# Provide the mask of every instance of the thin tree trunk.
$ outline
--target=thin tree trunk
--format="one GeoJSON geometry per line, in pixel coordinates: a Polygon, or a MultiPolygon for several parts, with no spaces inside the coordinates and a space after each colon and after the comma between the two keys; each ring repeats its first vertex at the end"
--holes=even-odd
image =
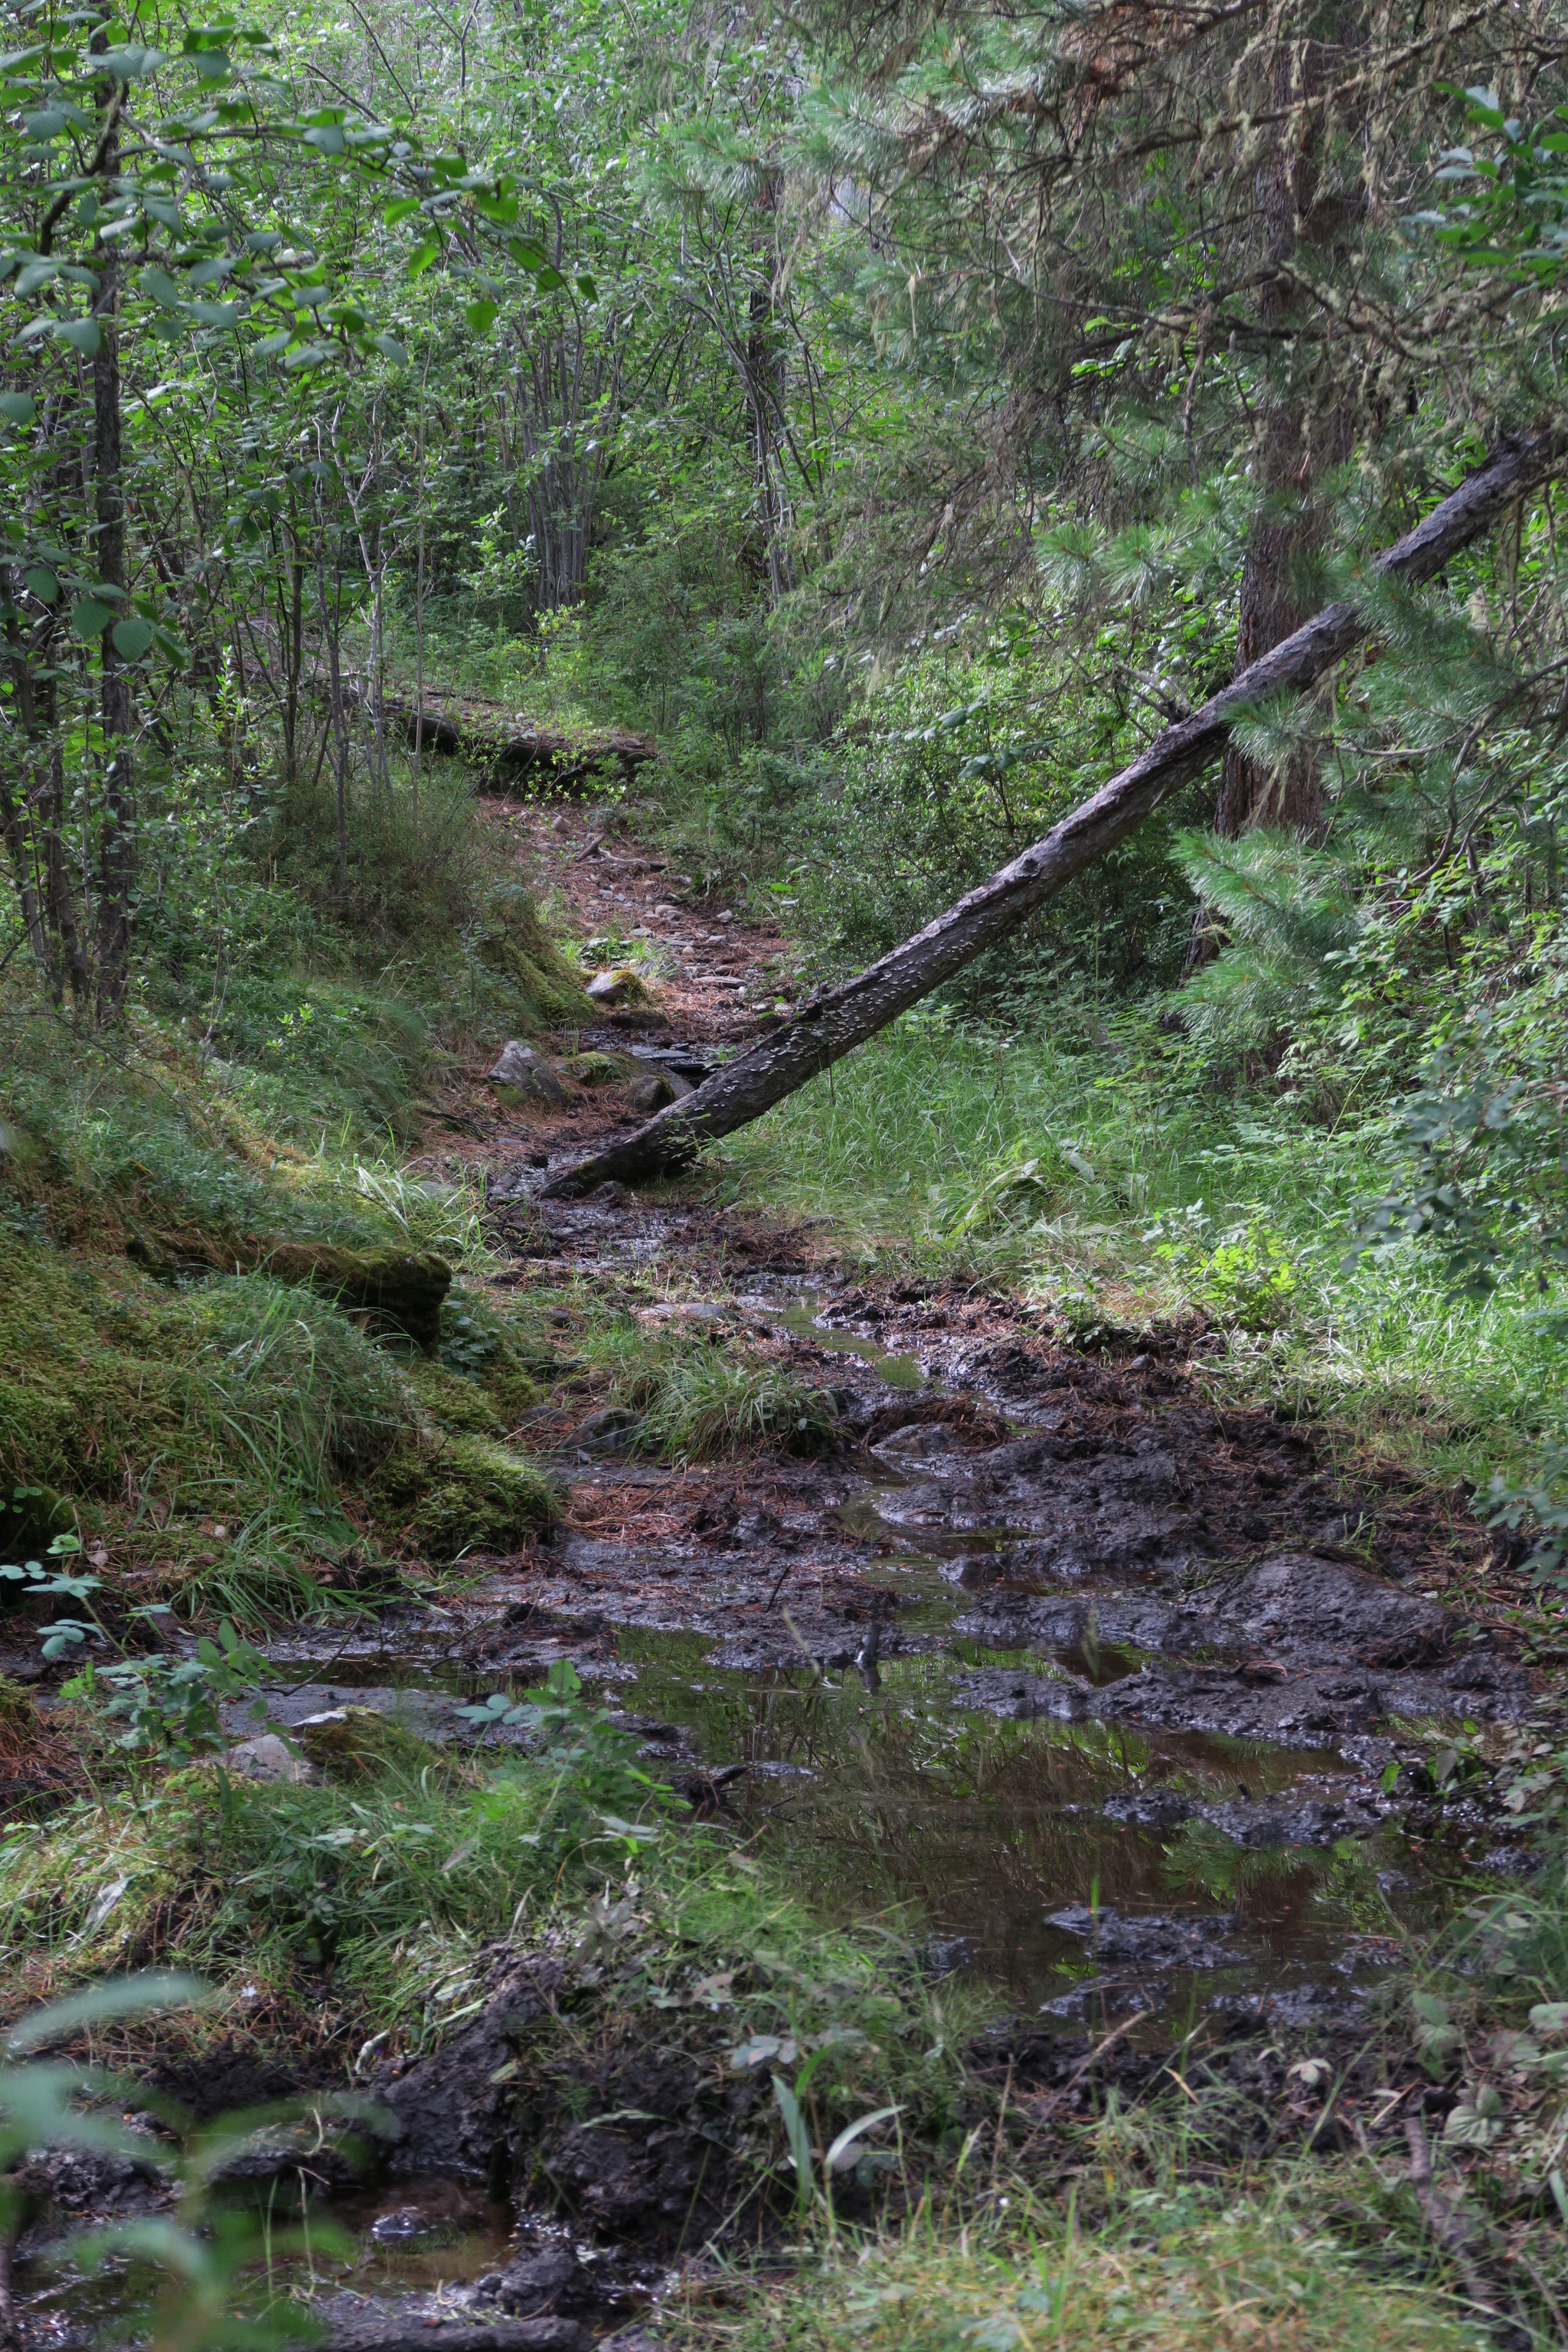
{"type": "MultiPolygon", "coordinates": [[[[1133,763],[1083,803],[1047,835],[910,940],[859,974],[803,1007],[778,1031],[616,1146],[552,1177],[540,1190],[547,1197],[576,1196],[608,1180],[639,1181],[690,1160],[697,1143],[743,1126],[850,1052],[1011,931],[1062,885],[1124,839],[1170,794],[1222,753],[1237,717],[1263,698],[1308,687],[1359,644],[1373,625],[1360,605],[1347,600],[1327,608],[1244,672],[1191,717],[1163,732],[1133,763]]],[[[1373,566],[1374,574],[1411,587],[1431,579],[1525,490],[1561,470],[1568,457],[1568,429],[1553,428],[1502,444],[1466,482],[1373,566]]]]}
{"type": "MultiPolygon", "coordinates": [[[[100,710],[107,758],[100,866],[98,1008],[100,1021],[114,1017],[123,1004],[129,980],[133,848],[131,679],[113,643],[113,627],[126,612],[126,520],[122,462],[121,390],[117,318],[119,272],[110,263],[97,311],[101,343],[93,362],[96,563],[100,581],[122,593],[113,600],[113,618],[102,633],[100,710]]],[[[116,145],[110,144],[105,168],[111,175],[117,165],[116,145]]]]}

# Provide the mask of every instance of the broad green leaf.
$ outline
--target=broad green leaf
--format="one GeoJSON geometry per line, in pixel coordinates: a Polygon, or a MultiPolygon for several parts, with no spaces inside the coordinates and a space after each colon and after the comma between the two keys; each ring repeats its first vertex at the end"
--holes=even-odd
{"type": "Polygon", "coordinates": [[[566,284],[563,275],[551,265],[547,265],[534,271],[536,281],[542,290],[549,291],[558,289],[566,284]]]}
{"type": "Polygon", "coordinates": [[[371,346],[399,366],[405,366],[408,362],[408,355],[405,347],[393,335],[386,333],[378,333],[369,338],[371,346]]]}
{"type": "Polygon", "coordinates": [[[258,359],[277,357],[286,352],[293,339],[291,329],[275,332],[252,346],[252,355],[258,359]]]}
{"type": "Polygon", "coordinates": [[[125,82],[150,78],[165,61],[165,53],[151,47],[128,46],[108,49],[94,58],[94,64],[103,71],[125,82]]]}
{"type": "Polygon", "coordinates": [[[46,564],[34,564],[27,569],[24,575],[26,587],[31,594],[45,604],[53,604],[59,595],[59,582],[55,572],[46,564]]]}
{"type": "Polygon", "coordinates": [[[152,646],[156,639],[153,624],[140,617],[131,617],[117,623],[112,631],[112,641],[117,652],[127,661],[138,661],[152,646]]]}
{"type": "Polygon", "coordinates": [[[24,127],[29,138],[36,142],[48,141],[61,134],[66,127],[66,116],[58,108],[47,108],[25,114],[23,118],[24,127]]]}
{"type": "Polygon", "coordinates": [[[480,300],[466,305],[465,316],[471,330],[478,335],[487,334],[499,313],[499,307],[495,302],[480,300]]]}
{"type": "Polygon", "coordinates": [[[85,643],[100,637],[115,617],[112,606],[93,596],[78,596],[72,606],[72,627],[77,637],[85,643]]]}
{"type": "Polygon", "coordinates": [[[15,393],[0,394],[0,418],[14,425],[24,426],[33,422],[35,415],[35,403],[29,395],[15,393]]]}
{"type": "Polygon", "coordinates": [[[328,125],[305,131],[304,142],[316,148],[323,156],[337,156],[347,152],[348,142],[342,128],[336,125],[328,125]]]}
{"type": "Polygon", "coordinates": [[[184,310],[184,298],[177,283],[162,268],[153,267],[142,269],[140,280],[142,288],[155,302],[171,310],[184,310]]]}
{"type": "Polygon", "coordinates": [[[597,291],[595,280],[589,274],[584,273],[578,275],[575,282],[578,291],[584,299],[592,302],[597,299],[597,291]]]}
{"type": "Polygon", "coordinates": [[[383,220],[385,225],[391,226],[418,213],[421,207],[419,198],[397,198],[384,208],[383,220]]]}
{"type": "Polygon", "coordinates": [[[327,343],[316,341],[304,344],[289,352],[284,359],[284,367],[291,372],[318,364],[332,356],[332,346],[327,343]]]}
{"type": "Polygon", "coordinates": [[[101,346],[101,333],[96,319],[90,318],[58,323],[56,330],[58,337],[88,357],[96,356],[101,346]]]}
{"type": "Polygon", "coordinates": [[[441,249],[438,240],[430,239],[424,242],[410,255],[407,265],[407,273],[410,278],[418,278],[436,261],[441,249]]]}
{"type": "Polygon", "coordinates": [[[218,327],[231,327],[237,323],[240,307],[236,303],[216,303],[197,300],[189,305],[192,317],[201,324],[218,327]]]}
{"type": "Polygon", "coordinates": [[[61,264],[54,257],[45,257],[26,263],[21,268],[15,281],[14,291],[19,296],[30,295],[59,275],[61,264]]]}
{"type": "Polygon", "coordinates": [[[233,257],[219,256],[199,264],[187,272],[187,282],[193,288],[200,288],[219,283],[231,275],[237,266],[233,257]]]}

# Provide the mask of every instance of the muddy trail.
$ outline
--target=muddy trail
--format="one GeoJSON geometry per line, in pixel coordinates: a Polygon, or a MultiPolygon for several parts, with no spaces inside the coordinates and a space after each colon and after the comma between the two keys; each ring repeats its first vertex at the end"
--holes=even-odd
{"type": "MultiPolygon", "coordinates": [[[[563,1202],[537,1197],[542,1177],[636,1120],[638,1080],[698,1076],[752,1034],[793,983],[781,939],[686,907],[668,867],[571,813],[501,808],[526,873],[570,900],[584,935],[659,939],[666,953],[652,1002],[616,1004],[551,1058],[561,1098],[500,1099],[478,1066],[434,1097],[419,1171],[485,1177],[497,1297],[543,1289],[564,1358],[587,1290],[656,1334],[677,1326],[781,1367],[825,1403],[799,1444],[701,1466],[648,1460],[636,1413],[568,1377],[516,1434],[550,1465],[565,1496],[560,1526],[515,1558],[467,1561],[460,1581],[332,1632],[301,1627],[268,1645],[288,1688],[268,1703],[279,1730],[351,1707],[389,1713],[437,1745],[471,1743],[474,1700],[532,1689],[563,1659],[690,1810],[773,1863],[827,1920],[897,1931],[921,1972],[983,1986],[996,2021],[969,2063],[1047,2126],[1116,2081],[1137,2092],[1195,2026],[1291,2125],[1279,2037],[1316,2031],[1353,2067],[1407,1934],[1442,1920],[1459,1874],[1528,1867],[1513,1819],[1486,1801],[1438,1805],[1411,1725],[1519,1720],[1540,1687],[1500,1612],[1444,1598],[1506,1583],[1465,1503],[1380,1470],[1340,1475],[1311,1429],[1211,1401],[1205,1367],[1225,1342],[1197,1319],[1076,1349],[1011,1297],[957,1283],[865,1280],[839,1263],[831,1234],[718,1209],[697,1184],[563,1202]],[[622,1057],[616,1083],[578,1084],[584,1055],[622,1057]]],[[[565,2076],[536,2065],[525,2117],[510,2094],[535,2021],[565,2001],[571,1961],[500,1952],[480,1974],[475,2015],[430,2058],[360,2075],[395,2122],[374,2187],[360,2186],[319,2133],[306,2166],[363,2250],[351,2284],[318,2305],[341,2352],[432,2343],[502,2352],[652,2344],[641,2314],[673,2262],[732,2228],[768,2083],[714,2072],[725,2021],[688,2018],[655,2049],[630,2027],[606,2032],[565,2076]]],[[[116,2306],[78,2275],[32,2299],[28,2344],[83,2343],[116,2306]]],[[[163,2084],[216,2111],[300,2088],[309,2064],[262,2072],[237,2052],[232,2075],[163,2084]]],[[[41,2210],[70,2211],[70,2178],[39,2184],[41,2210]]],[[[266,1769],[265,1736],[237,1719],[232,1732],[266,1769]]]]}

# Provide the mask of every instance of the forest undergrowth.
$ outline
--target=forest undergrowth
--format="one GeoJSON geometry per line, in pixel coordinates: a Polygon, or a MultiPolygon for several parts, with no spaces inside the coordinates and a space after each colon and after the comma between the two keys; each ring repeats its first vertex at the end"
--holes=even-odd
{"type": "MultiPolygon", "coordinates": [[[[1568,593],[1561,541],[1568,29],[1559,0],[1447,13],[1392,5],[899,11],[815,0],[788,18],[645,1],[253,11],[243,22],[5,0],[0,18],[0,2352],[30,2351],[39,2146],[157,2158],[170,2189],[109,2251],[156,2352],[299,2343],[358,2260],[222,2189],[212,2105],[280,2103],[234,2126],[260,2176],[345,2187],[366,2105],[473,2044],[512,2140],[491,2186],[573,2222],[615,2268],[584,2142],[629,2120],[699,2150],[623,2230],[656,2343],[711,2352],[1547,2347],[1568,2333],[1568,1413],[1563,1376],[1568,593]],[[682,1591],[744,1590],[748,1545],[779,1544],[752,1616],[802,1607],[780,1516],[848,1459],[832,1360],[765,1324],[744,1266],[779,1263],[794,1296],[854,1284],[873,1338],[911,1299],[1074,1379],[1131,1459],[1149,1399],[1295,1442],[1343,1489],[1416,1496],[1447,1641],[1528,1675],[1521,1716],[1384,1722],[1381,1793],[1427,1819],[1420,1901],[1363,1851],[1165,1839],[1159,1900],[1215,1910],[1299,1868],[1384,1971],[1355,2023],[1104,2015],[1074,2041],[936,1948],[918,1906],[828,1907],[843,1862],[742,1830],[706,1762],[621,1721],[570,1659],[620,1668],[560,1563],[688,1535],[682,1591]],[[917,932],[1330,605],[1349,648],[1304,691],[1257,697],[1135,828],[921,1003],[647,1197],[549,1225],[535,1180],[710,1070],[813,1018],[812,998],[917,932]],[[268,1708],[417,1630],[468,1714],[333,1704],[241,1767],[268,1708]],[[1419,591],[1376,562],[1496,453],[1531,447],[1536,470],[1419,591]],[[1502,1865],[1441,1843],[1444,1821],[1508,1817],[1502,1865]],[[466,1664],[469,1620],[534,1644],[527,1669],[466,1664]],[[479,698],[494,733],[442,750],[431,726],[479,698]]],[[[879,1666],[877,1605],[768,1687],[904,1705],[928,1661],[879,1666]]],[[[978,1385],[928,1426],[993,1449],[1017,1434],[978,1385]]],[[[1007,1741],[943,1729],[969,1798],[1007,1741]]],[[[1374,1566],[1373,1535],[1345,1519],[1334,1565],[1374,1566]]],[[[1236,1670],[1254,1696],[1291,1670],[1249,1651],[1236,1670]]],[[[868,1844],[899,1812],[882,1787],[860,1807],[868,1844]]]]}

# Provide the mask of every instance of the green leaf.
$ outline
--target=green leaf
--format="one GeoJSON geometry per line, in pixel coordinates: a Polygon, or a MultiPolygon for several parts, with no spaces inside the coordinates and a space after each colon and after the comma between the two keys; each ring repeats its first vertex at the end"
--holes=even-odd
{"type": "Polygon", "coordinates": [[[252,347],[252,356],[258,359],[265,359],[276,357],[286,352],[293,339],[293,330],[284,330],[269,335],[252,347]]]}
{"type": "Polygon", "coordinates": [[[36,411],[34,400],[26,394],[15,393],[0,394],[0,418],[16,426],[26,426],[33,422],[36,411]]]}
{"type": "Polygon", "coordinates": [[[321,342],[309,342],[291,351],[285,357],[284,367],[291,372],[316,365],[332,356],[332,345],[321,342]]]}
{"type": "Polygon", "coordinates": [[[421,207],[420,199],[413,197],[395,199],[384,207],[383,216],[384,225],[391,226],[418,213],[421,207]]]}
{"type": "Polygon", "coordinates": [[[428,239],[424,242],[410,255],[407,265],[407,274],[411,278],[417,278],[429,268],[438,257],[441,249],[439,240],[428,239]]]}
{"type": "Polygon", "coordinates": [[[96,356],[100,350],[102,338],[97,320],[89,317],[85,319],[58,323],[55,331],[58,338],[89,357],[96,356]]]}
{"type": "Polygon", "coordinates": [[[466,305],[465,316],[470,328],[477,335],[487,334],[499,314],[499,307],[495,302],[481,300],[466,305]]]}
{"type": "Polygon", "coordinates": [[[37,290],[55,278],[60,270],[60,263],[51,257],[26,263],[18,273],[15,282],[14,290],[16,295],[25,297],[37,290]]]}
{"type": "Polygon", "coordinates": [[[191,316],[201,324],[226,328],[237,325],[239,316],[239,307],[236,302],[216,303],[197,300],[189,305],[191,316]]]}
{"type": "Polygon", "coordinates": [[[187,272],[187,282],[193,288],[201,288],[221,282],[230,275],[236,267],[235,259],[226,256],[218,256],[197,265],[187,272]]]}
{"type": "Polygon", "coordinates": [[[95,596],[84,595],[75,599],[72,609],[72,627],[77,637],[85,643],[100,637],[115,617],[113,607],[95,596]]]}
{"type": "Polygon", "coordinates": [[[538,285],[542,290],[548,291],[555,290],[564,286],[566,281],[563,274],[552,266],[547,264],[533,272],[538,285]]]}
{"type": "Polygon", "coordinates": [[[184,298],[177,283],[162,268],[153,267],[142,269],[140,280],[142,288],[155,302],[171,310],[184,310],[184,298]]]}
{"type": "Polygon", "coordinates": [[[128,46],[110,49],[94,58],[95,68],[126,82],[150,78],[165,61],[165,53],[151,47],[128,46]]]}
{"type": "Polygon", "coordinates": [[[369,339],[371,347],[379,352],[397,365],[405,366],[408,362],[408,355],[405,347],[393,335],[386,333],[378,333],[369,339]]]}
{"type": "Polygon", "coordinates": [[[24,575],[26,587],[31,594],[45,604],[53,604],[60,593],[58,578],[48,566],[39,563],[29,566],[24,575]]]}
{"type": "Polygon", "coordinates": [[[591,302],[597,299],[596,283],[591,275],[584,273],[578,275],[575,282],[578,290],[583,299],[591,302]]]}
{"type": "Polygon", "coordinates": [[[347,152],[348,142],[342,129],[334,124],[312,129],[304,133],[304,143],[312,145],[324,156],[338,156],[347,152]]]}
{"type": "Polygon", "coordinates": [[[132,617],[117,623],[112,631],[112,641],[117,652],[127,661],[139,661],[155,642],[155,633],[152,624],[139,617],[132,617]]]}

